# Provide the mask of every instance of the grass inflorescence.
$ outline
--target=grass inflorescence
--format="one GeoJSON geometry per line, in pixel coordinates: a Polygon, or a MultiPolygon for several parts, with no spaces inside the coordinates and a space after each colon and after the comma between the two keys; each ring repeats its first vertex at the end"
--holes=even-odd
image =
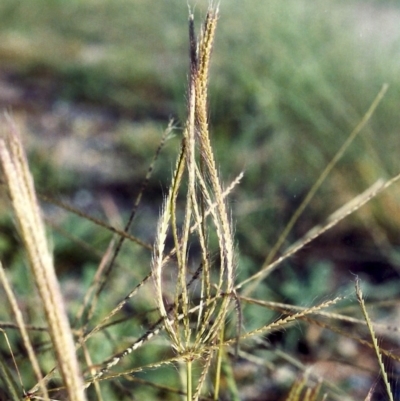
{"type": "MultiPolygon", "coordinates": [[[[3,188],[10,200],[20,238],[30,266],[28,296],[41,306],[34,310],[28,305],[18,305],[18,290],[9,283],[7,268],[0,267],[0,280],[7,296],[10,321],[0,323],[7,347],[0,355],[0,378],[5,399],[85,400],[164,399],[208,400],[243,399],[274,399],[272,386],[264,383],[267,374],[279,381],[279,374],[286,372],[289,377],[280,396],[290,401],[312,401],[334,399],[355,399],[341,385],[343,381],[330,379],[273,343],[273,338],[297,327],[314,327],[318,338],[325,331],[338,342],[344,339],[358,346],[373,350],[389,399],[393,399],[391,381],[385,365],[386,360],[400,360],[386,346],[378,343],[376,330],[391,331],[387,326],[375,324],[370,317],[358,281],[355,287],[363,320],[338,308],[356,304],[347,296],[330,296],[306,306],[274,301],[260,291],[261,284],[291,257],[400,179],[398,175],[386,180],[380,179],[327,218],[325,222],[312,228],[299,240],[281,251],[294,224],[354,139],[369,122],[387,90],[385,84],[364,115],[318,179],[257,271],[241,276],[233,215],[227,200],[244,175],[240,172],[230,184],[225,184],[219,169],[211,129],[208,91],[210,64],[219,15],[218,6],[210,3],[200,33],[196,35],[194,14],[189,14],[189,65],[186,118],[174,168],[154,233],[154,244],[131,233],[161,151],[176,129],[172,121],[166,128],[135,199],[125,225],[110,223],[46,195],[37,195],[19,134],[10,118],[2,120],[2,135],[0,139],[0,157],[3,169],[3,188]],[[99,261],[83,288],[78,305],[70,309],[57,276],[38,199],[75,215],[110,233],[99,254],[83,243],[86,252],[92,252],[99,261]],[[240,368],[256,367],[251,376],[254,382],[249,393],[240,377],[240,368]],[[13,371],[23,369],[19,384],[13,371]],[[23,351],[18,351],[16,337],[21,338],[23,351]]],[[[82,243],[47,219],[50,226],[80,247],[82,243]]],[[[376,388],[370,383],[361,398],[372,400],[376,388]]]]}

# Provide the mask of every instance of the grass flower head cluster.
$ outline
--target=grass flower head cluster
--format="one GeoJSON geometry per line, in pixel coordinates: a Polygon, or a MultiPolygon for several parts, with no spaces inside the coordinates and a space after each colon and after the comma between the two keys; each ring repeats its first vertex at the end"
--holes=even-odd
{"type": "MultiPolygon", "coordinates": [[[[325,222],[313,227],[303,237],[281,252],[294,225],[343,154],[369,121],[388,88],[385,84],[367,112],[312,187],[270,253],[257,269],[248,269],[237,278],[237,258],[233,223],[227,197],[241,180],[242,173],[229,185],[224,185],[218,166],[209,125],[208,90],[210,62],[218,19],[218,6],[210,2],[199,36],[195,33],[194,15],[189,13],[189,73],[187,95],[187,112],[177,158],[168,191],[164,199],[152,245],[130,233],[138,208],[160,152],[173,127],[171,122],[163,136],[123,229],[117,228],[64,203],[43,197],[45,202],[51,202],[91,224],[107,230],[111,238],[97,257],[99,262],[73,319],[68,321],[67,307],[46,238],[46,232],[32,178],[17,130],[11,121],[4,122],[5,129],[0,138],[0,154],[5,192],[9,198],[31,269],[31,274],[44,311],[39,317],[44,326],[27,325],[5,271],[0,264],[0,276],[15,323],[0,322],[1,334],[10,327],[20,334],[29,366],[30,381],[36,383],[29,392],[21,391],[7,365],[9,360],[0,351],[0,383],[4,384],[5,398],[13,401],[34,399],[83,401],[87,399],[108,400],[142,399],[141,387],[153,390],[153,398],[197,400],[242,399],[274,399],[263,386],[277,377],[280,367],[290,366],[292,375],[285,389],[289,401],[351,400],[340,387],[320,375],[310,373],[310,366],[268,342],[274,333],[288,331],[303,324],[314,327],[320,336],[323,330],[373,350],[389,399],[393,399],[390,378],[383,358],[400,359],[378,342],[376,332],[379,327],[369,317],[358,280],[355,290],[364,319],[326,310],[344,298],[338,297],[307,306],[274,301],[265,280],[299,251],[400,179],[400,174],[388,180],[381,179],[328,217],[325,222]],[[244,396],[246,384],[240,383],[239,365],[256,367],[251,392],[244,396]],[[368,342],[356,334],[345,331],[340,324],[363,327],[369,336],[368,342]],[[113,279],[123,281],[123,299],[111,284],[113,279]],[[121,251],[124,241],[129,241],[135,250],[121,251]],[[161,375],[173,373],[175,382],[171,384],[161,375]],[[236,317],[236,326],[231,330],[231,323],[236,317]],[[45,353],[42,344],[49,345],[45,353]],[[133,298],[138,302],[129,306],[133,298]]],[[[365,401],[372,400],[373,386],[366,397],[365,401]]],[[[302,297],[306,289],[300,288],[302,297]]]]}
{"type": "Polygon", "coordinates": [[[184,357],[189,366],[192,360],[205,357],[207,361],[211,361],[213,347],[221,338],[227,312],[234,293],[235,265],[235,255],[232,224],[229,212],[225,200],[226,195],[220,179],[211,143],[208,123],[207,90],[209,66],[218,14],[218,9],[210,6],[199,40],[195,36],[193,14],[189,19],[190,45],[190,74],[188,96],[188,116],[184,130],[182,142],[171,185],[159,222],[153,260],[153,274],[156,291],[157,306],[164,321],[166,331],[176,352],[184,357]],[[184,214],[181,226],[178,225],[177,198],[184,179],[187,183],[184,214]],[[172,295],[166,293],[163,276],[171,274],[171,269],[175,269],[176,284],[172,295]],[[214,229],[218,239],[219,252],[217,258],[212,258],[209,243],[210,229],[214,229]],[[201,256],[197,268],[190,257],[190,248],[194,240],[198,243],[201,256]],[[172,232],[174,248],[174,257],[166,251],[167,234],[172,232]],[[196,282],[200,281],[200,290],[195,291],[196,282]],[[166,302],[166,298],[173,299],[171,303],[166,302]]]}

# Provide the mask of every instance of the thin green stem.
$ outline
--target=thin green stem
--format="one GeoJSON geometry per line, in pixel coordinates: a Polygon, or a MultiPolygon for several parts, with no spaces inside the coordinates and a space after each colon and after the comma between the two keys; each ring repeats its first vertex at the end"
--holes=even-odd
{"type": "MultiPolygon", "coordinates": [[[[261,270],[265,270],[270,264],[282,246],[288,235],[297,221],[320,187],[350,145],[370,120],[376,109],[384,97],[388,89],[388,84],[383,84],[381,89],[362,118],[350,134],[346,140],[332,159],[328,164],[310,190],[292,217],[272,249],[269,253],[264,262],[261,270]]],[[[251,294],[261,281],[265,278],[265,274],[262,274],[248,287],[243,295],[247,295],[251,294]]]]}
{"type": "Polygon", "coordinates": [[[190,359],[188,359],[186,363],[187,369],[187,401],[192,401],[192,360],[190,359]]]}
{"type": "Polygon", "coordinates": [[[218,352],[217,357],[216,371],[215,378],[215,382],[214,399],[215,401],[219,399],[220,381],[221,373],[221,369],[223,356],[224,346],[223,348],[224,336],[224,331],[225,327],[223,323],[221,326],[220,337],[218,352]]]}

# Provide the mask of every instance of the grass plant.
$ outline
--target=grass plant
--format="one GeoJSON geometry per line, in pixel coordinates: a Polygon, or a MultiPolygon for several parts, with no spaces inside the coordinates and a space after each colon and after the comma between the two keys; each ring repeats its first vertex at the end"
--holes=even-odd
{"type": "MultiPolygon", "coordinates": [[[[341,383],[310,372],[310,367],[271,344],[273,337],[297,327],[314,327],[335,336],[334,340],[348,339],[354,344],[375,350],[389,399],[394,399],[382,355],[389,360],[400,360],[390,350],[378,344],[375,330],[390,331],[386,326],[372,323],[357,281],[356,293],[365,321],[340,310],[340,306],[351,301],[349,296],[332,296],[305,306],[272,301],[257,292],[266,278],[302,249],[398,181],[400,175],[377,181],[279,254],[295,221],[353,140],[370,121],[387,89],[385,85],[304,200],[270,254],[255,272],[241,278],[233,219],[228,200],[244,176],[241,172],[229,185],[223,183],[216,156],[214,139],[211,133],[208,88],[210,62],[219,15],[217,6],[210,2],[199,36],[195,32],[194,14],[189,15],[189,72],[186,116],[178,155],[156,228],[154,245],[131,233],[161,151],[176,128],[171,121],[166,129],[132,206],[131,212],[122,228],[52,198],[37,195],[17,128],[10,119],[2,121],[2,135],[0,139],[0,157],[3,169],[3,188],[10,200],[18,230],[31,270],[28,277],[36,283],[29,290],[29,299],[40,301],[43,312],[29,305],[19,306],[17,292],[7,277],[11,269],[0,266],[0,278],[10,305],[9,322],[0,322],[2,330],[9,332],[11,353],[16,355],[16,367],[28,362],[21,375],[23,384],[19,384],[3,349],[0,358],[0,375],[5,399],[108,400],[142,399],[191,400],[257,399],[263,390],[244,396],[245,386],[237,376],[240,365],[250,364],[260,370],[272,370],[271,376],[278,373],[283,363],[292,369],[284,398],[290,401],[353,400],[341,383]],[[55,266],[39,206],[38,198],[80,218],[109,233],[108,245],[104,246],[90,283],[80,294],[79,305],[71,310],[55,271],[55,266]],[[373,340],[365,340],[353,327],[367,331],[373,340]],[[19,336],[22,340],[22,352],[16,346],[19,336]],[[252,326],[251,313],[259,315],[252,326]],[[352,330],[346,330],[344,325],[351,325],[352,330]]],[[[370,385],[361,399],[371,400],[375,389],[370,385]]],[[[265,378],[254,374],[260,385],[265,378]]]]}
{"type": "MultiPolygon", "coordinates": [[[[73,337],[64,305],[59,284],[55,274],[52,258],[48,249],[44,225],[41,218],[32,179],[24,152],[15,127],[9,122],[9,131],[4,134],[0,143],[0,157],[6,182],[9,192],[13,208],[23,240],[37,288],[40,295],[48,326],[53,348],[57,356],[58,366],[68,394],[71,400],[84,400],[83,383],[76,357],[73,337]]],[[[20,326],[23,338],[27,342],[26,347],[30,356],[39,384],[42,378],[38,363],[34,355],[32,347],[29,342],[26,330],[21,319],[19,319],[20,326]]],[[[16,315],[18,309],[14,300],[14,310],[16,315]]],[[[48,397],[46,388],[43,396],[48,397]]]]}

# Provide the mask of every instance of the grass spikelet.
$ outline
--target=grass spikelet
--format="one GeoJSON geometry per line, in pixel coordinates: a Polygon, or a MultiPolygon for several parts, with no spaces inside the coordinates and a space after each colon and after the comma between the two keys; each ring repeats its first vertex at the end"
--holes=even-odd
{"type": "MultiPolygon", "coordinates": [[[[333,305],[344,298],[339,297],[321,303],[317,305],[303,310],[297,313],[279,319],[274,322],[248,332],[241,335],[240,338],[242,340],[261,334],[274,331],[279,329],[289,323],[302,318],[308,315],[317,313],[321,310],[333,305]]],[[[225,344],[234,344],[236,341],[236,337],[225,342],[225,344]]]]}

